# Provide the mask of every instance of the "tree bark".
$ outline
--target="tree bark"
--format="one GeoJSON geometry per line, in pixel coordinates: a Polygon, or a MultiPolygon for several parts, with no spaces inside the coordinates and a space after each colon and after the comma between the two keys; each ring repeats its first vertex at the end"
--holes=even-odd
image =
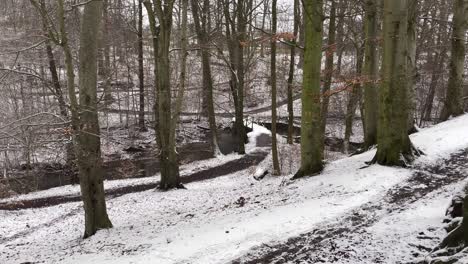
{"type": "Polygon", "coordinates": [[[143,132],[147,130],[145,123],[145,96],[144,73],[144,59],[143,54],[144,56],[143,43],[143,9],[142,0],[138,0],[138,30],[137,34],[138,40],[138,68],[139,90],[139,108],[138,119],[139,129],[143,132]]]}
{"type": "Polygon", "coordinates": [[[104,101],[106,108],[112,103],[111,86],[111,69],[110,54],[109,33],[110,29],[109,14],[109,7],[110,9],[109,2],[111,0],[103,0],[102,16],[103,22],[102,44],[103,48],[104,64],[102,70],[104,80],[103,84],[104,84],[103,88],[104,92],[104,101]]]}
{"type": "Polygon", "coordinates": [[[329,25],[327,46],[325,64],[325,76],[324,85],[322,90],[321,115],[321,133],[325,136],[326,124],[327,120],[330,97],[329,95],[332,82],[333,73],[334,67],[334,56],[336,45],[335,40],[336,42],[336,0],[331,0],[331,4],[329,25]]]}
{"type": "Polygon", "coordinates": [[[336,75],[339,76],[341,75],[342,67],[342,60],[345,48],[344,41],[344,35],[345,37],[344,31],[345,17],[346,11],[348,7],[348,1],[346,0],[340,0],[338,10],[339,10],[337,19],[336,40],[336,49],[338,54],[336,70],[336,75]]]}
{"type": "Polygon", "coordinates": [[[408,132],[409,134],[413,133],[417,131],[415,120],[416,104],[416,92],[415,87],[417,75],[417,63],[416,59],[417,47],[417,10],[418,0],[408,1],[408,16],[407,37],[408,47],[407,60],[408,74],[409,72],[408,81],[408,92],[409,96],[408,100],[409,106],[408,121],[408,132]]]}
{"type": "MultiPolygon", "coordinates": [[[[208,120],[210,128],[211,134],[211,142],[212,150],[215,156],[222,154],[219,148],[217,130],[215,113],[214,106],[213,92],[214,88],[212,75],[211,70],[211,60],[209,50],[209,42],[208,27],[206,19],[200,16],[199,7],[197,1],[192,0],[191,3],[196,34],[197,34],[198,43],[201,47],[202,76],[203,80],[203,88],[207,97],[208,115],[208,120]]],[[[209,0],[204,0],[203,7],[204,13],[209,12],[209,0]]]]}
{"type": "Polygon", "coordinates": [[[237,150],[239,154],[245,154],[245,143],[246,139],[244,123],[244,115],[243,111],[244,101],[245,77],[244,52],[244,48],[247,44],[246,40],[247,16],[249,12],[247,0],[239,0],[235,8],[236,9],[232,17],[229,9],[230,5],[230,1],[223,1],[223,5],[228,48],[229,54],[231,77],[230,84],[231,92],[233,97],[235,110],[235,125],[234,134],[237,138],[238,144],[237,150]]]}
{"type": "Polygon", "coordinates": [[[378,65],[379,61],[377,47],[378,49],[378,28],[377,5],[377,0],[366,0],[365,5],[366,14],[365,25],[365,58],[363,68],[363,75],[364,83],[363,87],[364,93],[364,130],[365,130],[364,146],[366,150],[377,143],[377,129],[379,105],[378,104],[378,89],[377,85],[378,75],[378,65]]]}
{"type": "Polygon", "coordinates": [[[272,0],[272,29],[271,36],[272,34],[271,43],[271,50],[270,52],[271,56],[270,60],[271,80],[271,100],[272,107],[271,111],[272,119],[272,126],[271,130],[272,134],[272,149],[273,171],[273,175],[280,175],[281,173],[279,164],[278,153],[278,147],[276,126],[277,120],[277,86],[276,63],[276,47],[277,19],[277,0],[272,0]]]}
{"type": "Polygon", "coordinates": [[[311,0],[303,2],[304,6],[305,47],[304,57],[304,61],[302,97],[301,145],[301,167],[294,177],[297,178],[318,173],[323,169],[323,150],[322,146],[324,140],[321,128],[321,108],[320,99],[321,95],[320,86],[321,61],[323,25],[323,0],[311,0]]]}
{"type": "Polygon", "coordinates": [[[113,227],[108,217],[106,208],[104,188],[102,179],[103,175],[102,162],[100,144],[100,132],[98,119],[97,102],[97,46],[96,37],[99,33],[99,29],[102,17],[102,3],[98,1],[92,1],[84,7],[81,29],[79,59],[80,69],[79,74],[80,100],[80,126],[78,131],[76,148],[77,152],[77,162],[79,170],[81,191],[84,204],[85,214],[85,232],[84,237],[88,237],[96,233],[96,230],[113,227]]]}
{"type": "MultiPolygon", "coordinates": [[[[48,19],[47,21],[46,17],[41,16],[42,24],[43,31],[46,38],[45,44],[46,48],[46,53],[48,60],[49,65],[49,70],[51,74],[52,84],[54,89],[53,91],[57,100],[59,107],[60,115],[66,119],[70,118],[69,117],[67,107],[60,82],[55,59],[51,43],[51,40],[57,39],[49,30],[48,19]]],[[[72,141],[65,143],[66,163],[70,168],[74,166],[75,152],[74,154],[73,143],[72,141]]],[[[33,1],[32,3],[44,11],[46,10],[46,5],[44,0],[40,0],[38,5],[33,1]]],[[[38,10],[40,14],[42,10],[38,10]]]]}
{"type": "Polygon", "coordinates": [[[300,19],[299,15],[300,11],[300,7],[299,0],[294,0],[294,27],[293,32],[294,38],[292,41],[290,49],[290,61],[288,77],[287,95],[288,123],[288,133],[287,140],[288,144],[293,144],[294,119],[293,100],[293,88],[295,65],[296,49],[297,41],[299,30],[300,19]]]}
{"type": "Polygon", "coordinates": [[[245,154],[245,143],[246,139],[244,123],[244,113],[243,115],[244,108],[245,71],[244,58],[244,46],[246,46],[246,41],[247,17],[248,13],[246,0],[239,0],[238,3],[236,12],[237,22],[237,40],[235,45],[237,46],[236,58],[237,78],[237,102],[236,119],[238,138],[239,143],[238,150],[239,154],[245,154]]]}
{"type": "Polygon", "coordinates": [[[180,0],[181,8],[181,25],[180,40],[180,73],[179,77],[180,81],[175,104],[175,110],[172,118],[171,137],[171,141],[175,142],[176,130],[178,124],[180,119],[180,113],[182,108],[184,95],[186,87],[187,71],[187,65],[188,50],[187,52],[188,44],[187,30],[188,10],[188,0],[180,0]]]}
{"type": "Polygon", "coordinates": [[[147,10],[154,39],[157,40],[155,52],[155,56],[157,63],[156,67],[158,103],[158,124],[160,152],[161,174],[161,180],[159,188],[165,190],[181,187],[178,161],[177,157],[175,141],[175,136],[172,135],[173,131],[171,104],[170,60],[169,57],[170,41],[172,22],[172,13],[175,0],[159,1],[155,0],[153,8],[150,2],[145,2],[145,6],[147,10]],[[155,13],[160,23],[158,29],[155,23],[155,13]]]}
{"type": "Polygon", "coordinates": [[[454,0],[453,11],[454,9],[453,21],[451,45],[451,52],[449,80],[446,92],[446,96],[443,109],[440,118],[441,121],[446,121],[449,117],[464,114],[463,99],[463,78],[465,54],[465,40],[466,26],[467,0],[454,0]]]}
{"type": "Polygon", "coordinates": [[[408,4],[416,0],[384,0],[384,36],[382,82],[380,96],[378,142],[377,152],[373,161],[381,165],[398,166],[404,166],[413,161],[415,155],[419,154],[413,146],[408,135],[408,115],[409,111],[408,107],[409,103],[408,86],[409,78],[407,53],[408,55],[408,38],[407,34],[408,26],[408,4]]]}
{"type": "MultiPolygon", "coordinates": [[[[349,153],[349,145],[351,134],[352,136],[353,123],[356,111],[358,104],[361,99],[362,95],[362,91],[361,82],[357,81],[352,85],[352,90],[347,106],[345,121],[345,131],[343,149],[344,153],[349,153]]],[[[361,75],[362,71],[363,57],[364,59],[362,48],[358,44],[356,47],[356,76],[359,78],[361,75]]]]}
{"type": "Polygon", "coordinates": [[[153,59],[154,61],[153,66],[154,84],[153,91],[155,100],[153,108],[154,114],[154,126],[156,137],[156,141],[158,148],[161,149],[161,139],[159,125],[160,122],[159,119],[159,85],[158,81],[159,77],[158,65],[159,59],[158,55],[159,45],[159,41],[158,41],[160,33],[160,27],[156,23],[156,16],[154,12],[152,4],[150,0],[143,0],[143,4],[147,11],[150,30],[152,34],[153,54],[153,59]]]}

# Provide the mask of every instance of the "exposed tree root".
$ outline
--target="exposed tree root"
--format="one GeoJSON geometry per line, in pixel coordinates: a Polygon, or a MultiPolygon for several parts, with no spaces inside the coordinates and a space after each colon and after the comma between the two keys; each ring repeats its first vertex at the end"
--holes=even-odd
{"type": "Polygon", "coordinates": [[[451,231],[433,251],[433,252],[449,247],[454,247],[458,246],[463,243],[463,237],[464,231],[462,225],[459,225],[458,227],[451,231]]]}
{"type": "Polygon", "coordinates": [[[299,169],[290,180],[295,180],[306,177],[310,177],[319,175],[323,170],[324,165],[323,164],[319,170],[315,172],[309,173],[304,172],[304,170],[303,169],[299,169]]]}
{"type": "Polygon", "coordinates": [[[389,159],[386,157],[382,158],[384,159],[380,158],[377,152],[376,154],[372,160],[368,162],[366,162],[366,164],[371,165],[376,163],[381,165],[388,166],[396,166],[405,168],[410,167],[414,160],[418,157],[425,154],[424,153],[424,152],[417,148],[411,143],[410,144],[409,151],[403,152],[400,153],[400,158],[397,160],[389,159]]]}

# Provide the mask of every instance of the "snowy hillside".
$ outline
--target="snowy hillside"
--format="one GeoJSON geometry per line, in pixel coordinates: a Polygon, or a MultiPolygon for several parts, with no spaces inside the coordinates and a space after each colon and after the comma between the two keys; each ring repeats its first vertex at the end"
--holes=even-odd
{"type": "MultiPolygon", "coordinates": [[[[246,263],[295,263],[300,260],[340,263],[396,263],[424,257],[429,249],[435,246],[445,234],[442,221],[451,197],[461,189],[466,181],[468,137],[468,114],[414,134],[410,139],[426,154],[417,160],[413,168],[394,168],[375,165],[367,167],[365,162],[371,160],[375,151],[328,163],[324,172],[318,176],[290,182],[288,177],[269,176],[259,182],[254,179],[255,167],[225,176],[186,184],[187,189],[162,192],[152,190],[132,193],[116,197],[108,197],[108,209],[115,228],[100,231],[88,240],[81,240],[83,222],[81,202],[73,202],[33,209],[13,210],[0,210],[0,263],[222,263],[233,262],[246,263]],[[448,168],[447,174],[436,174],[434,168],[448,168]]],[[[43,195],[65,195],[71,189],[62,187],[43,195]]],[[[256,125],[252,135],[257,136],[267,131],[256,125]]],[[[18,196],[13,200],[20,202],[28,197],[18,196]]],[[[300,153],[290,153],[298,158],[300,153]]],[[[268,157],[263,163],[271,162],[268,157]]]]}

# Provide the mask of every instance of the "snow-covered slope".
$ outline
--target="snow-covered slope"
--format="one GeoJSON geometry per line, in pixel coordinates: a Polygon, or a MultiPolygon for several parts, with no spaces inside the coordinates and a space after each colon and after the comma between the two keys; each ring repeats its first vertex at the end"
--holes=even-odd
{"type": "MultiPolygon", "coordinates": [[[[40,209],[16,211],[0,211],[0,263],[42,262],[49,263],[202,263],[226,263],[248,252],[253,247],[264,243],[281,242],[291,237],[311,230],[318,225],[338,219],[350,211],[370,201],[380,199],[388,190],[409,178],[413,171],[409,169],[393,168],[376,165],[364,168],[365,162],[371,160],[376,151],[372,151],[330,163],[321,175],[293,182],[285,181],[284,177],[269,177],[260,182],[253,179],[255,168],[212,180],[187,184],[188,189],[165,192],[149,191],[125,195],[108,201],[109,213],[114,225],[114,229],[104,230],[86,240],[81,240],[83,221],[81,203],[71,203],[40,209]]],[[[468,147],[468,114],[420,132],[411,137],[413,143],[427,154],[416,161],[416,165],[435,164],[455,152],[468,147]]],[[[443,204],[439,198],[447,199],[451,195],[439,194],[437,202],[426,205],[433,209],[420,210],[434,212],[428,216],[431,223],[440,222],[444,212],[436,213],[443,204]]],[[[383,239],[391,236],[376,227],[376,234],[383,239]]],[[[387,221],[403,221],[401,217],[396,220],[389,217],[382,220],[381,225],[385,225],[387,221]]]]}

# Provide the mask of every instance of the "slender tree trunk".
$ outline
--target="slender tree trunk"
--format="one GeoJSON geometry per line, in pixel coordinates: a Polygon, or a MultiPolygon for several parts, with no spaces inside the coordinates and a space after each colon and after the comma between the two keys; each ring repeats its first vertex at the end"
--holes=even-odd
{"type": "Polygon", "coordinates": [[[237,138],[238,144],[237,150],[239,154],[245,154],[245,132],[243,116],[244,72],[244,50],[243,46],[246,45],[245,38],[245,33],[243,34],[239,33],[239,30],[245,32],[246,27],[246,23],[243,17],[245,12],[244,9],[246,5],[245,0],[239,0],[236,6],[232,17],[230,11],[231,2],[227,0],[223,0],[223,10],[225,21],[225,27],[227,39],[227,43],[229,54],[229,65],[231,74],[231,78],[229,84],[233,98],[235,111],[235,120],[233,132],[234,132],[233,136],[237,138]]]}
{"type": "Polygon", "coordinates": [[[57,71],[56,64],[52,48],[50,41],[46,40],[46,51],[48,59],[49,65],[49,69],[51,74],[52,82],[54,88],[54,92],[58,102],[59,106],[60,113],[64,118],[68,118],[68,113],[67,108],[61,87],[57,71]]]}
{"type": "MultiPolygon", "coordinates": [[[[193,0],[191,2],[195,29],[197,36],[198,41],[201,48],[202,73],[203,77],[203,88],[206,92],[208,104],[208,119],[211,132],[211,144],[214,155],[216,156],[221,154],[221,151],[219,150],[217,130],[215,113],[214,106],[213,92],[214,88],[212,74],[211,72],[209,46],[209,38],[207,30],[207,24],[206,19],[201,19],[198,5],[197,1],[193,0]]],[[[203,5],[205,13],[209,11],[209,0],[205,0],[203,5]]]]}
{"type": "Polygon", "coordinates": [[[336,72],[337,76],[341,76],[342,66],[342,60],[345,48],[344,45],[344,36],[345,36],[344,32],[345,16],[348,5],[347,0],[340,0],[338,10],[339,10],[337,19],[336,40],[336,48],[338,55],[337,61],[336,72]]]}
{"type": "Polygon", "coordinates": [[[322,20],[323,14],[323,0],[311,0],[304,2],[305,51],[304,56],[304,67],[302,95],[302,110],[301,133],[301,167],[294,177],[297,178],[318,173],[323,169],[323,150],[322,146],[324,140],[321,127],[321,108],[320,99],[321,95],[320,86],[320,82],[323,24],[322,20]]]}
{"type": "Polygon", "coordinates": [[[416,92],[415,88],[417,73],[417,59],[416,55],[417,47],[416,43],[417,39],[417,8],[418,0],[412,0],[408,2],[408,20],[407,35],[408,47],[407,64],[409,76],[408,77],[408,92],[409,96],[408,100],[409,106],[408,121],[408,133],[413,133],[417,131],[415,122],[416,104],[416,92]]]}
{"type": "Polygon", "coordinates": [[[429,91],[424,104],[422,116],[420,123],[421,127],[424,121],[428,121],[432,119],[432,113],[435,96],[437,87],[439,83],[440,78],[440,74],[443,70],[444,62],[444,55],[447,49],[443,48],[442,51],[437,52],[435,56],[434,63],[435,67],[431,75],[431,81],[429,87],[429,91]]]}
{"type": "Polygon", "coordinates": [[[148,12],[149,19],[154,39],[157,40],[155,52],[155,56],[157,63],[156,67],[158,104],[158,125],[160,152],[161,174],[161,180],[159,188],[163,190],[167,190],[173,188],[177,188],[181,187],[178,161],[176,151],[175,138],[172,134],[172,129],[171,98],[170,65],[169,53],[172,22],[172,13],[175,0],[167,0],[165,1],[155,1],[154,6],[154,10],[149,2],[144,2],[146,8],[148,12]],[[155,22],[156,20],[155,13],[160,23],[158,31],[155,22]]]}
{"type": "MultiPolygon", "coordinates": [[[[299,8],[299,11],[303,10],[302,11],[302,19],[300,20],[301,22],[299,26],[299,45],[303,47],[305,46],[305,34],[306,36],[305,29],[305,14],[304,1],[300,0],[302,4],[303,5],[299,5],[303,8],[299,8]]],[[[299,59],[297,67],[300,69],[303,69],[304,61],[304,50],[299,50],[299,59]]]]}
{"type": "Polygon", "coordinates": [[[104,99],[106,108],[112,103],[111,86],[111,71],[110,54],[109,33],[110,29],[109,14],[109,7],[110,9],[109,2],[111,0],[103,0],[103,29],[102,40],[104,60],[103,70],[104,84],[104,99]]]}
{"type": "MultiPolygon", "coordinates": [[[[264,31],[265,31],[265,26],[266,18],[268,15],[268,0],[264,0],[263,5],[263,10],[262,23],[261,27],[262,31],[264,31]]],[[[260,57],[264,58],[264,45],[264,36],[263,32],[262,32],[262,36],[260,52],[260,57]]]]}
{"type": "Polygon", "coordinates": [[[180,119],[180,114],[182,107],[183,103],[183,99],[186,87],[187,71],[187,65],[188,50],[187,52],[188,44],[187,32],[188,6],[188,0],[181,0],[181,35],[179,40],[180,42],[180,75],[179,77],[180,81],[175,104],[176,104],[175,109],[172,120],[171,142],[174,141],[175,143],[176,129],[180,119]]]}
{"type": "Polygon", "coordinates": [[[300,18],[299,15],[300,11],[300,7],[299,0],[294,0],[294,39],[292,40],[290,54],[290,61],[288,79],[287,94],[288,104],[287,102],[288,116],[288,135],[287,140],[288,144],[293,144],[294,119],[293,100],[293,85],[294,79],[295,63],[297,39],[299,31],[300,18]]]}
{"type": "Polygon", "coordinates": [[[144,73],[144,59],[143,54],[144,56],[143,43],[143,11],[142,0],[138,0],[138,35],[137,33],[138,41],[138,68],[139,90],[139,110],[138,119],[139,127],[141,132],[147,131],[145,123],[145,96],[144,73]]]}
{"type": "Polygon", "coordinates": [[[238,3],[236,12],[237,20],[237,43],[234,45],[237,45],[236,59],[237,65],[237,79],[238,83],[237,90],[237,99],[236,122],[237,126],[236,130],[238,134],[238,139],[239,143],[238,150],[239,154],[245,154],[245,143],[246,139],[244,123],[244,116],[243,112],[244,110],[244,100],[245,78],[244,51],[244,47],[246,44],[246,31],[248,22],[246,17],[249,10],[245,10],[247,5],[246,0],[239,0],[238,3]]]}
{"type": "MultiPolygon", "coordinates": [[[[75,90],[75,77],[73,60],[71,50],[68,41],[68,37],[66,32],[65,23],[65,13],[64,4],[63,0],[58,0],[58,15],[57,15],[59,27],[59,35],[60,41],[57,42],[61,47],[64,53],[67,82],[67,88],[70,105],[71,121],[72,141],[71,145],[67,146],[67,151],[75,150],[74,151],[73,159],[77,157],[78,149],[78,138],[80,125],[79,114],[79,107],[75,90]]],[[[75,178],[73,182],[77,182],[80,180],[75,178]]],[[[73,163],[72,166],[76,166],[73,163]]]]}
{"type": "MultiPolygon", "coordinates": [[[[426,67],[432,69],[431,78],[428,93],[426,97],[422,108],[420,117],[419,126],[423,126],[424,122],[432,120],[432,115],[433,105],[435,97],[436,91],[438,85],[445,61],[445,54],[447,53],[447,49],[443,42],[447,37],[447,31],[445,25],[441,25],[435,26],[435,21],[433,21],[431,28],[435,28],[433,33],[437,35],[437,37],[434,43],[430,39],[427,44],[431,45],[432,44],[438,47],[441,47],[441,49],[434,51],[429,51],[429,57],[426,63],[426,67]]],[[[448,11],[446,6],[441,8],[439,19],[443,21],[448,20],[448,11]]],[[[429,26],[429,23],[425,22],[420,32],[425,32],[429,26]]],[[[437,10],[433,8],[433,11],[429,13],[433,17],[437,17],[437,10]]],[[[426,3],[427,6],[430,3],[426,3]]]]}
{"type": "Polygon", "coordinates": [[[153,91],[155,100],[153,108],[154,116],[154,122],[156,138],[157,144],[159,149],[161,149],[161,139],[159,125],[160,121],[159,120],[159,80],[158,82],[159,77],[158,68],[159,56],[158,52],[159,48],[159,42],[160,30],[156,23],[156,17],[153,9],[152,4],[149,0],[147,1],[143,0],[143,4],[147,11],[149,24],[152,35],[153,53],[153,58],[154,62],[153,64],[154,86],[153,91]]]}
{"type": "Polygon", "coordinates": [[[81,29],[79,58],[80,68],[79,75],[80,97],[80,129],[77,136],[77,161],[79,170],[81,191],[84,204],[85,214],[85,232],[84,237],[88,237],[96,233],[96,230],[113,227],[108,217],[106,208],[104,188],[102,179],[103,175],[102,162],[100,144],[100,132],[98,119],[97,102],[97,46],[96,37],[99,33],[99,29],[102,16],[102,3],[98,1],[94,1],[85,5],[82,21],[81,29]]]}
{"type": "Polygon", "coordinates": [[[467,0],[454,0],[454,9],[452,33],[450,68],[449,78],[444,105],[440,118],[441,121],[445,121],[452,116],[457,116],[463,114],[464,110],[463,103],[463,78],[465,54],[465,40],[466,26],[467,0]]]}
{"type": "MultiPolygon", "coordinates": [[[[58,40],[48,31],[48,23],[46,18],[42,16],[42,25],[45,37],[47,38],[45,44],[46,48],[46,52],[48,60],[50,73],[51,73],[52,83],[54,90],[55,95],[57,99],[59,106],[60,113],[63,118],[68,119],[69,117],[68,113],[67,108],[63,94],[58,73],[51,43],[51,39],[58,40]]],[[[70,168],[74,166],[75,155],[73,147],[73,142],[71,141],[66,143],[65,147],[66,155],[66,163],[70,168]]],[[[46,9],[46,5],[44,0],[40,0],[38,7],[45,11],[46,9]]],[[[32,2],[33,5],[38,3],[36,2],[32,2]]]]}
{"type": "Polygon", "coordinates": [[[379,164],[386,165],[405,166],[413,160],[415,154],[419,154],[413,147],[408,135],[408,115],[409,111],[408,106],[408,84],[409,78],[407,53],[408,55],[408,38],[407,34],[408,26],[408,4],[416,0],[384,0],[384,36],[382,82],[380,96],[378,142],[377,154],[373,160],[379,164]]]}
{"type": "Polygon", "coordinates": [[[325,135],[326,125],[327,120],[330,97],[329,95],[332,82],[333,73],[334,59],[336,35],[336,0],[331,0],[331,4],[330,15],[328,36],[326,56],[325,63],[325,79],[323,88],[322,92],[321,115],[321,131],[323,135],[325,135]]]}
{"type": "Polygon", "coordinates": [[[377,128],[379,107],[378,102],[378,86],[377,88],[378,72],[378,33],[377,0],[366,0],[365,5],[366,12],[365,29],[365,58],[363,68],[363,72],[364,84],[363,88],[364,92],[364,128],[365,132],[364,147],[369,148],[377,143],[377,128]]]}
{"type": "MultiPolygon", "coordinates": [[[[353,127],[353,123],[357,107],[362,96],[362,91],[361,82],[358,81],[353,84],[351,94],[348,102],[346,115],[345,122],[344,149],[344,153],[349,153],[349,145],[353,127]]],[[[364,59],[362,48],[358,46],[356,48],[356,76],[359,78],[361,75],[362,71],[363,57],[364,59]]]]}
{"type": "Polygon", "coordinates": [[[273,175],[280,175],[281,173],[279,164],[278,153],[278,148],[276,127],[277,119],[277,87],[276,64],[276,49],[277,17],[277,0],[272,0],[272,27],[271,50],[270,52],[271,56],[271,63],[270,67],[271,73],[271,101],[272,107],[271,111],[272,119],[272,126],[271,130],[272,134],[272,149],[273,171],[273,175]]]}

